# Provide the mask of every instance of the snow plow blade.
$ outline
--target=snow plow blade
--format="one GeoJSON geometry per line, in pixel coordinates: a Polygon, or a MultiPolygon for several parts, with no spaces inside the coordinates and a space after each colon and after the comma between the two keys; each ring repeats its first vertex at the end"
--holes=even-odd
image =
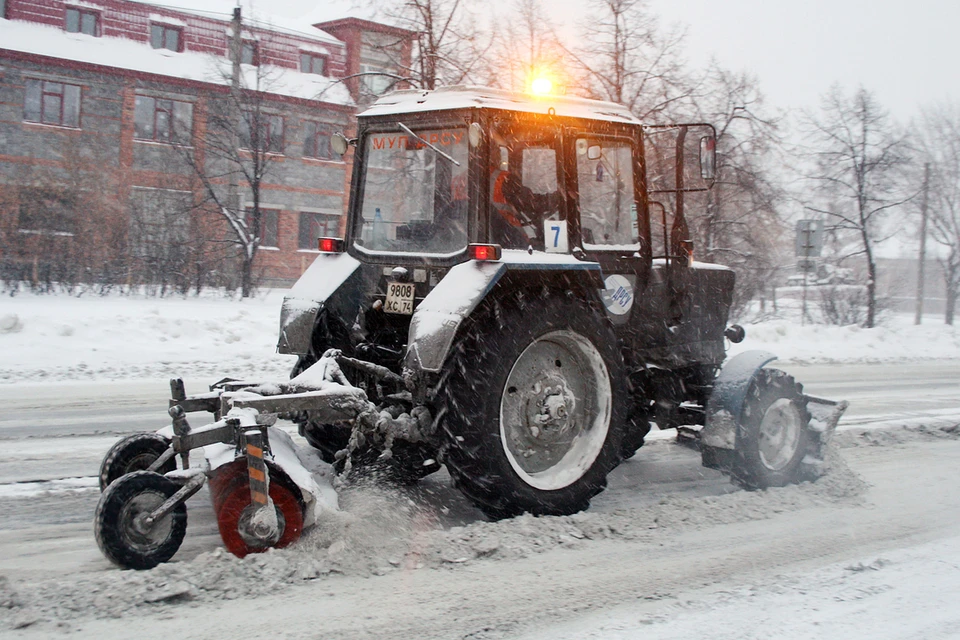
{"type": "Polygon", "coordinates": [[[288,434],[274,425],[278,419],[305,413],[323,422],[363,424],[367,429],[380,427],[384,421],[363,390],[349,384],[338,365],[339,352],[330,351],[312,366],[290,381],[262,383],[225,379],[211,386],[210,392],[187,397],[182,380],[171,380],[170,413],[172,424],[156,432],[125,437],[108,452],[101,467],[101,497],[95,517],[95,530],[98,544],[106,557],[123,568],[148,569],[170,559],[181,545],[186,526],[186,501],[208,482],[222,540],[229,551],[239,556],[288,545],[300,538],[302,530],[315,523],[319,512],[339,508],[331,479],[308,451],[299,449],[288,434]],[[215,421],[193,429],[187,419],[187,412],[212,412],[215,421]],[[199,467],[190,463],[191,451],[202,450],[203,462],[199,467]]]}

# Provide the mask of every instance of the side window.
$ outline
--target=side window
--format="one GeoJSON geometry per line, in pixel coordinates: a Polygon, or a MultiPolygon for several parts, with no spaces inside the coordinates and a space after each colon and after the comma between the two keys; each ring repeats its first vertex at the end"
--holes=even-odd
{"type": "Polygon", "coordinates": [[[490,190],[491,215],[490,219],[492,240],[505,248],[524,249],[530,246],[541,250],[545,249],[544,230],[544,221],[560,219],[560,196],[558,188],[557,157],[558,152],[552,140],[538,139],[534,140],[511,136],[507,131],[495,131],[490,160],[491,177],[490,190]]]}
{"type": "Polygon", "coordinates": [[[639,246],[639,234],[633,175],[632,146],[631,141],[599,138],[577,138],[576,143],[577,177],[580,208],[580,221],[583,243],[585,249],[635,248],[639,246]]]}

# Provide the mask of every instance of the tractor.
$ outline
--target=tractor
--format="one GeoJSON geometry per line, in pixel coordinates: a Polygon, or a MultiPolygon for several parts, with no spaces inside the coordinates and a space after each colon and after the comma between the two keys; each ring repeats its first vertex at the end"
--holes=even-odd
{"type": "Polygon", "coordinates": [[[315,517],[308,506],[320,501],[288,450],[294,445],[271,426],[278,418],[292,421],[310,446],[341,474],[368,474],[411,483],[445,466],[456,487],[489,518],[571,514],[587,508],[617,464],[636,453],[651,428],[681,428],[697,441],[704,465],[724,472],[746,489],[763,489],[816,478],[823,468],[823,449],[847,405],[809,396],[789,374],[766,367],[775,355],[751,350],[725,362],[727,342],[742,341],[744,329],[727,323],[736,278],[731,268],[696,261],[684,209],[686,194],[711,188],[715,172],[716,135],[709,123],[646,126],[622,105],[571,97],[523,95],[485,88],[451,87],[431,91],[407,90],[388,93],[359,115],[356,137],[334,134],[331,148],[354,161],[348,211],[336,237],[317,238],[319,255],[283,300],[278,351],[298,356],[289,381],[274,384],[225,380],[206,394],[187,397],[179,380],[173,382],[172,426],[137,445],[118,443],[104,461],[96,533],[106,555],[120,565],[145,568],[170,558],[171,519],[208,476],[223,538],[237,555],[284,544],[315,517]],[[184,413],[201,410],[214,413],[214,424],[191,430],[184,413]],[[188,451],[205,446],[204,474],[188,468],[188,451]],[[123,538],[124,526],[145,542],[132,552],[123,538]],[[131,510],[145,483],[153,485],[154,497],[131,510]],[[213,444],[219,461],[209,464],[213,444]]]}

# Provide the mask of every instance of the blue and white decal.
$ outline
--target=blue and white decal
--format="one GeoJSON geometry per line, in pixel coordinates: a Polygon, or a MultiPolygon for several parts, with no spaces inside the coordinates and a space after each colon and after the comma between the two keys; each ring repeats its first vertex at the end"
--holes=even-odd
{"type": "Polygon", "coordinates": [[[604,283],[605,288],[601,294],[601,299],[607,311],[616,316],[622,316],[627,314],[632,307],[635,298],[633,284],[624,276],[615,274],[607,277],[604,283]]]}

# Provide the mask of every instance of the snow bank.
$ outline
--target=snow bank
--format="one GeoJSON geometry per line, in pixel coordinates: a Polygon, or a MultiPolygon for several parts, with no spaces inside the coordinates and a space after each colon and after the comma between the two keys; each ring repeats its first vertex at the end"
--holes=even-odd
{"type": "Polygon", "coordinates": [[[244,300],[233,300],[220,297],[158,298],[109,296],[99,297],[24,294],[0,300],[0,382],[164,378],[174,376],[213,378],[230,374],[236,377],[266,376],[272,379],[286,379],[295,361],[294,357],[275,354],[282,291],[270,291],[258,297],[244,300]]]}
{"type": "MultiPolygon", "coordinates": [[[[286,379],[296,359],[276,353],[280,306],[286,290],[271,290],[253,299],[241,300],[214,296],[157,298],[109,296],[99,297],[24,294],[0,299],[0,382],[169,378],[176,375],[188,378],[215,378],[227,375],[244,378],[259,377],[269,381],[286,379]]],[[[889,317],[883,326],[873,329],[800,324],[789,320],[775,320],[746,326],[747,338],[739,345],[731,345],[731,354],[750,349],[766,349],[778,355],[781,362],[809,363],[876,362],[927,359],[960,358],[960,328],[946,326],[930,317],[917,328],[909,315],[889,317]]]]}
{"type": "Polygon", "coordinates": [[[872,363],[911,360],[960,358],[960,327],[943,325],[942,318],[926,317],[922,325],[914,326],[912,314],[899,314],[886,317],[880,326],[867,330],[856,325],[842,327],[838,326],[806,324],[802,327],[798,321],[774,320],[745,325],[746,339],[741,343],[730,347],[730,355],[752,349],[764,349],[778,355],[779,361],[803,364],[858,363],[872,363]]]}

